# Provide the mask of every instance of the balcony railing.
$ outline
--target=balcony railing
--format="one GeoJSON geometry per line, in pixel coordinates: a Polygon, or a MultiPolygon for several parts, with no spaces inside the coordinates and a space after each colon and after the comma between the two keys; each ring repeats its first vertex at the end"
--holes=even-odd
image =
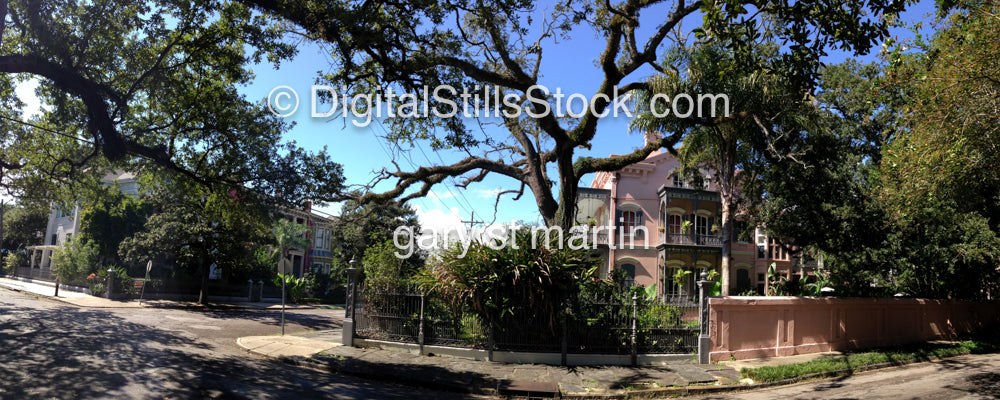
{"type": "Polygon", "coordinates": [[[717,247],[721,247],[721,238],[715,235],[685,234],[661,233],[661,243],[671,245],[704,246],[717,247]]]}

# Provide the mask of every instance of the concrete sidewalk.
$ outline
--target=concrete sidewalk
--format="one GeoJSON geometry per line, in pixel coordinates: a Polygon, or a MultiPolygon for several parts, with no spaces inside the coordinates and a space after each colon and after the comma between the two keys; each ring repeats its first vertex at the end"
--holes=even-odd
{"type": "Polygon", "coordinates": [[[295,335],[238,338],[237,343],[252,354],[337,373],[434,389],[477,394],[496,394],[513,385],[526,385],[545,392],[551,388],[564,398],[599,396],[623,397],[663,392],[663,395],[703,391],[712,391],[725,385],[738,385],[739,371],[721,365],[701,365],[684,362],[659,366],[578,366],[568,367],[534,364],[511,364],[437,355],[422,355],[405,351],[341,346],[339,342],[341,333],[339,329],[295,335]]]}
{"type": "MultiPolygon", "coordinates": [[[[203,305],[193,301],[154,299],[145,299],[141,301],[137,299],[121,300],[113,300],[94,296],[76,291],[68,290],[64,286],[60,286],[59,296],[55,296],[54,284],[50,282],[34,280],[28,281],[4,277],[0,277],[0,287],[47,297],[62,302],[82,307],[103,308],[201,308],[209,307],[221,308],[268,309],[281,309],[280,303],[266,301],[262,302],[221,302],[213,300],[209,295],[210,305],[203,305]]],[[[286,309],[311,309],[316,307],[308,305],[286,304],[286,309]]]]}
{"type": "Polygon", "coordinates": [[[239,338],[237,343],[252,354],[337,373],[434,389],[477,394],[498,394],[511,385],[538,388],[551,388],[564,398],[615,398],[660,397],[739,390],[770,386],[776,383],[756,385],[750,380],[740,378],[740,369],[789,364],[842,355],[838,352],[821,353],[786,357],[724,362],[712,365],[703,365],[681,362],[659,366],[580,366],[568,367],[534,364],[511,364],[437,355],[422,355],[401,350],[340,346],[341,330],[331,330],[284,336],[263,336],[239,338]]]}

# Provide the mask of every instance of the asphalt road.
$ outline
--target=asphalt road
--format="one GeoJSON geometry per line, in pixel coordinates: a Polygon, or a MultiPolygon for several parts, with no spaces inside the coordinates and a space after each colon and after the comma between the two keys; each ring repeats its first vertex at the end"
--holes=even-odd
{"type": "MultiPolygon", "coordinates": [[[[70,306],[48,299],[0,288],[0,399],[49,398],[65,399],[76,398],[152,399],[227,398],[279,399],[292,398],[406,399],[419,398],[449,399],[464,397],[457,394],[417,389],[305,369],[252,357],[233,342],[238,336],[279,334],[279,314],[272,310],[98,309],[70,306]]],[[[286,314],[286,333],[339,327],[343,310],[294,310],[286,314]]]]}
{"type": "Polygon", "coordinates": [[[830,380],[817,381],[748,392],[694,397],[698,399],[742,399],[746,400],[769,399],[892,399],[896,400],[915,399],[989,399],[1000,398],[1000,354],[987,354],[956,357],[936,362],[915,364],[894,368],[865,372],[830,380]]]}

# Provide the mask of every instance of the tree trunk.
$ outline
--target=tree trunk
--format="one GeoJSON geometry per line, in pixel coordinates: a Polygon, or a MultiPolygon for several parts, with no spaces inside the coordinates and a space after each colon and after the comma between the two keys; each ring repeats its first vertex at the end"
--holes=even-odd
{"type": "Polygon", "coordinates": [[[720,187],[722,229],[721,248],[721,296],[730,296],[730,284],[731,280],[730,271],[732,244],[732,237],[733,225],[732,220],[736,199],[736,189],[735,168],[737,152],[736,140],[720,133],[720,146],[721,150],[718,161],[717,181],[720,187]]]}
{"type": "Polygon", "coordinates": [[[733,228],[732,213],[732,205],[724,197],[722,200],[722,212],[721,243],[722,247],[721,252],[721,295],[726,296],[731,295],[729,290],[731,278],[730,275],[731,253],[733,228]]]}
{"type": "Polygon", "coordinates": [[[208,282],[209,272],[210,267],[207,263],[207,259],[203,259],[201,263],[201,281],[199,298],[198,302],[203,305],[207,303],[207,295],[206,291],[208,282]]]}

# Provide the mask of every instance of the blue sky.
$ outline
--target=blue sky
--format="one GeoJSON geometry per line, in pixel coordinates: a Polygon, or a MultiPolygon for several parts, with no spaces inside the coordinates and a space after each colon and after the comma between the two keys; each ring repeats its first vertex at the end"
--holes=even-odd
{"type": "MultiPolygon", "coordinates": [[[[254,66],[256,80],[241,91],[253,100],[263,100],[275,86],[286,85],[298,91],[301,103],[297,112],[285,119],[296,122],[294,128],[286,133],[286,139],[294,140],[307,149],[318,150],[325,146],[333,159],[343,165],[348,184],[366,184],[373,178],[374,172],[384,168],[393,168],[391,154],[399,153],[397,145],[378,138],[385,135],[384,126],[375,121],[367,127],[359,128],[340,118],[310,118],[308,100],[310,87],[321,73],[331,68],[331,58],[315,44],[302,43],[294,60],[283,62],[276,71],[269,63],[254,66]]],[[[596,90],[602,76],[595,62],[604,45],[589,28],[581,27],[556,43],[550,40],[542,45],[544,49],[540,83],[552,90],[559,87],[565,93],[580,93],[588,97],[596,90]]],[[[475,213],[475,220],[493,222],[495,194],[501,190],[517,189],[520,185],[510,178],[491,176],[481,182],[473,184],[466,190],[456,187],[450,182],[435,187],[431,196],[411,202],[425,226],[455,226],[475,213]]],[[[623,117],[601,119],[592,150],[578,149],[576,156],[604,156],[628,152],[642,144],[642,135],[628,132],[628,119],[623,117]]],[[[512,201],[510,196],[504,196],[496,213],[496,223],[517,221],[538,222],[539,218],[533,196],[528,190],[519,201],[512,201]]],[[[403,170],[411,170],[420,165],[450,163],[460,159],[462,155],[447,151],[435,153],[425,144],[418,148],[403,147],[409,151],[396,159],[403,170]]],[[[25,111],[26,116],[36,113],[40,104],[34,94],[34,81],[18,86],[17,94],[28,104],[25,111]]],[[[924,16],[933,10],[933,2],[925,0],[913,6],[903,15],[902,20],[910,22],[928,20],[924,16]]],[[[837,64],[847,58],[845,53],[832,51],[824,62],[837,64]]],[[[647,67],[626,79],[624,83],[643,79],[653,73],[647,67]]],[[[505,130],[487,127],[486,134],[507,136],[505,130]]],[[[319,209],[332,214],[339,214],[339,206],[335,204],[319,209]]],[[[909,31],[898,29],[891,33],[900,38],[910,37],[909,31]]],[[[640,42],[644,42],[652,25],[647,23],[645,34],[639,33],[640,42]]],[[[871,61],[879,51],[876,47],[863,61],[871,61]]],[[[584,176],[579,184],[588,186],[592,176],[584,176]]],[[[376,189],[386,190],[392,186],[382,185],[376,189]]]]}

